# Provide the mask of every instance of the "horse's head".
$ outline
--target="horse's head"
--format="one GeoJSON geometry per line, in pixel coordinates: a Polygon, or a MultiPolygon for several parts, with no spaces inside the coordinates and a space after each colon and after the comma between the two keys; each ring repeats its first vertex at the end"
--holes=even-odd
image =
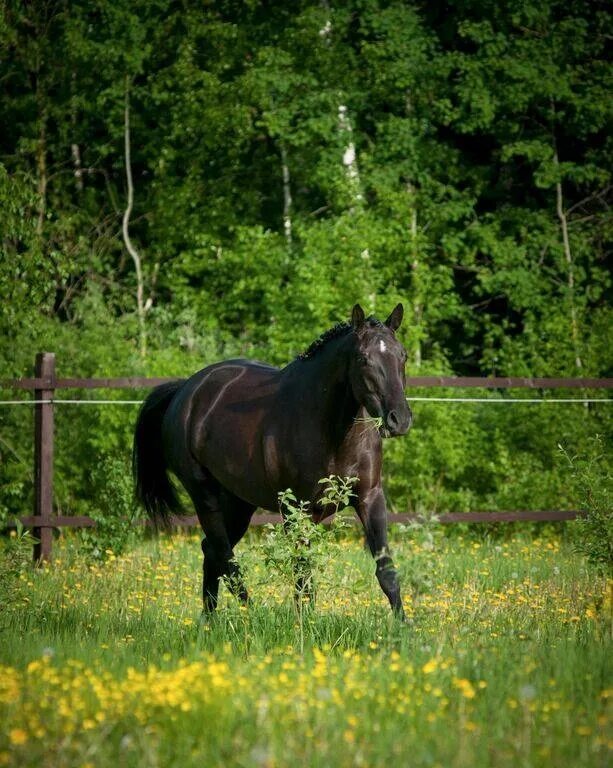
{"type": "Polygon", "coordinates": [[[355,332],[356,342],[350,365],[350,380],[354,396],[359,404],[363,406],[371,417],[383,420],[380,430],[383,436],[398,436],[406,433],[412,424],[412,414],[404,395],[406,351],[395,335],[403,317],[403,305],[398,304],[383,324],[372,318],[367,319],[360,305],[356,304],[353,308],[351,322],[355,332]]]}

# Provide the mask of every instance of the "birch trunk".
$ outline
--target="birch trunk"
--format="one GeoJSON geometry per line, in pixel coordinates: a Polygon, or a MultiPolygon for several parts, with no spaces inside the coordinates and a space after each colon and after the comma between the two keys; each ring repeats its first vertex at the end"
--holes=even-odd
{"type": "Polygon", "coordinates": [[[351,196],[356,207],[362,204],[363,198],[361,187],[360,177],[353,137],[353,129],[347,111],[347,107],[341,103],[338,108],[339,132],[346,137],[346,144],[343,154],[342,160],[345,170],[351,196]]]}
{"type": "MultiPolygon", "coordinates": [[[[345,134],[347,142],[343,154],[342,160],[345,170],[353,200],[356,205],[361,204],[363,197],[361,187],[359,171],[353,137],[353,130],[346,106],[341,103],[338,108],[338,119],[339,131],[341,135],[345,134]]],[[[331,20],[329,17],[323,26],[319,31],[319,35],[323,39],[326,46],[330,46],[333,29],[331,20]]],[[[330,15],[331,11],[328,0],[321,0],[321,7],[330,15]]]]}
{"type": "MultiPolygon", "coordinates": [[[[74,142],[71,145],[71,153],[73,162],[76,187],[79,192],[83,190],[83,176],[80,149],[78,143],[74,142]]],[[[77,103],[75,95],[76,89],[76,72],[72,71],[71,80],[71,123],[73,134],[76,132],[77,122],[77,103]]]]}
{"type": "Polygon", "coordinates": [[[422,362],[421,341],[421,326],[423,314],[423,309],[421,283],[421,275],[418,245],[418,225],[415,195],[415,189],[412,183],[408,181],[407,188],[411,202],[409,227],[411,242],[411,267],[413,275],[413,311],[415,327],[415,331],[414,364],[419,368],[422,362]]]}
{"type": "Polygon", "coordinates": [[[144,299],[144,285],[141,260],[140,255],[131,241],[129,233],[129,223],[133,207],[134,191],[131,164],[130,118],[129,80],[126,76],[125,87],[124,133],[124,143],[127,191],[127,205],[123,215],[122,230],[124,242],[127,250],[133,261],[135,269],[137,286],[136,290],[137,312],[139,327],[139,345],[141,357],[146,357],[147,341],[145,319],[146,309],[144,299]]]}
{"type": "Polygon", "coordinates": [[[283,190],[283,227],[288,251],[291,252],[292,248],[292,208],[291,185],[291,181],[286,148],[284,142],[280,142],[280,149],[282,168],[283,190]]]}
{"type": "MultiPolygon", "coordinates": [[[[418,369],[421,365],[422,360],[421,339],[421,328],[423,317],[423,301],[421,279],[421,267],[419,257],[418,230],[418,222],[416,200],[416,190],[413,182],[409,180],[406,185],[407,192],[409,197],[410,213],[409,217],[410,251],[413,291],[413,313],[415,329],[414,356],[414,363],[418,369]]],[[[411,89],[407,89],[405,96],[405,110],[407,118],[411,118],[413,111],[411,89]]]]}
{"type": "MultiPolygon", "coordinates": [[[[352,201],[350,213],[361,207],[363,203],[363,196],[358,163],[353,135],[353,129],[346,105],[341,103],[338,107],[338,120],[339,134],[346,139],[342,160],[352,201]]],[[[331,20],[329,17],[319,31],[319,35],[328,47],[331,43],[333,28],[331,20]]],[[[370,255],[369,248],[365,247],[361,252],[361,257],[365,260],[368,269],[370,266],[370,255]]],[[[321,0],[321,5],[329,15],[331,11],[328,0],[321,0]]],[[[371,306],[375,309],[376,294],[372,292],[368,295],[371,306]]]]}

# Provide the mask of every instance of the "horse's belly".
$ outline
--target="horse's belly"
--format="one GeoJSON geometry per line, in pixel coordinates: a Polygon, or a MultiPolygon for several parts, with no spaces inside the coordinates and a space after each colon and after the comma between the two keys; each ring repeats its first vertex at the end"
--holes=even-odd
{"type": "Polygon", "coordinates": [[[226,490],[252,505],[266,509],[276,509],[276,492],[269,487],[260,456],[249,453],[252,446],[248,446],[244,443],[235,443],[229,439],[222,442],[211,442],[205,449],[200,462],[226,490]]]}

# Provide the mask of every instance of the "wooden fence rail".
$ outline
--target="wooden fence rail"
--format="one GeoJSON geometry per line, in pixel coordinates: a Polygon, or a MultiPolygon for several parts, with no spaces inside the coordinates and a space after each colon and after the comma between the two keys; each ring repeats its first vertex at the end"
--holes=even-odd
{"type": "MultiPolygon", "coordinates": [[[[0,388],[4,389],[32,391],[34,396],[34,515],[21,517],[22,524],[33,529],[37,542],[34,548],[35,561],[51,560],[53,529],[65,527],[92,527],[96,524],[91,518],[83,516],[57,516],[53,514],[54,403],[56,389],[138,389],[149,388],[178,378],[174,377],[65,378],[56,378],[55,357],[53,353],[43,352],[36,355],[33,378],[6,380],[0,382],[0,388]]],[[[407,388],[432,387],[503,389],[519,388],[540,389],[613,389],[613,379],[575,378],[477,377],[424,376],[407,378],[407,388]]],[[[575,510],[529,510],[441,514],[438,519],[445,524],[462,522],[469,523],[527,521],[556,521],[573,519],[583,513],[575,510]]],[[[279,515],[261,514],[253,517],[252,525],[280,521],[279,515]]],[[[399,514],[390,516],[390,522],[407,523],[414,519],[413,515],[399,514]]],[[[176,519],[177,525],[190,527],[198,524],[195,517],[176,519]]]]}
{"type": "MultiPolygon", "coordinates": [[[[573,378],[481,377],[437,376],[423,376],[421,377],[407,377],[407,387],[435,387],[503,389],[514,388],[547,389],[613,389],[613,378],[573,378]]],[[[0,381],[0,387],[19,390],[54,389],[127,389],[148,388],[179,379],[181,377],[124,377],[102,378],[57,378],[47,372],[46,375],[39,373],[33,378],[12,379],[0,381]]],[[[41,353],[49,356],[53,353],[41,353]]]]}

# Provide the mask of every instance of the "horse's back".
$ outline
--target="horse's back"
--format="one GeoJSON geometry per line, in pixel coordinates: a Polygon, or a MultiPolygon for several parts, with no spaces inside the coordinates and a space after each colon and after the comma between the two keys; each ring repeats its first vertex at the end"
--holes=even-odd
{"type": "Polygon", "coordinates": [[[191,467],[210,473],[220,484],[246,501],[262,506],[269,502],[269,495],[265,480],[265,461],[262,452],[262,429],[267,417],[273,407],[279,387],[280,370],[265,364],[242,359],[234,359],[212,365],[200,371],[187,380],[172,402],[165,423],[167,450],[176,455],[173,468],[180,477],[191,467]]]}

